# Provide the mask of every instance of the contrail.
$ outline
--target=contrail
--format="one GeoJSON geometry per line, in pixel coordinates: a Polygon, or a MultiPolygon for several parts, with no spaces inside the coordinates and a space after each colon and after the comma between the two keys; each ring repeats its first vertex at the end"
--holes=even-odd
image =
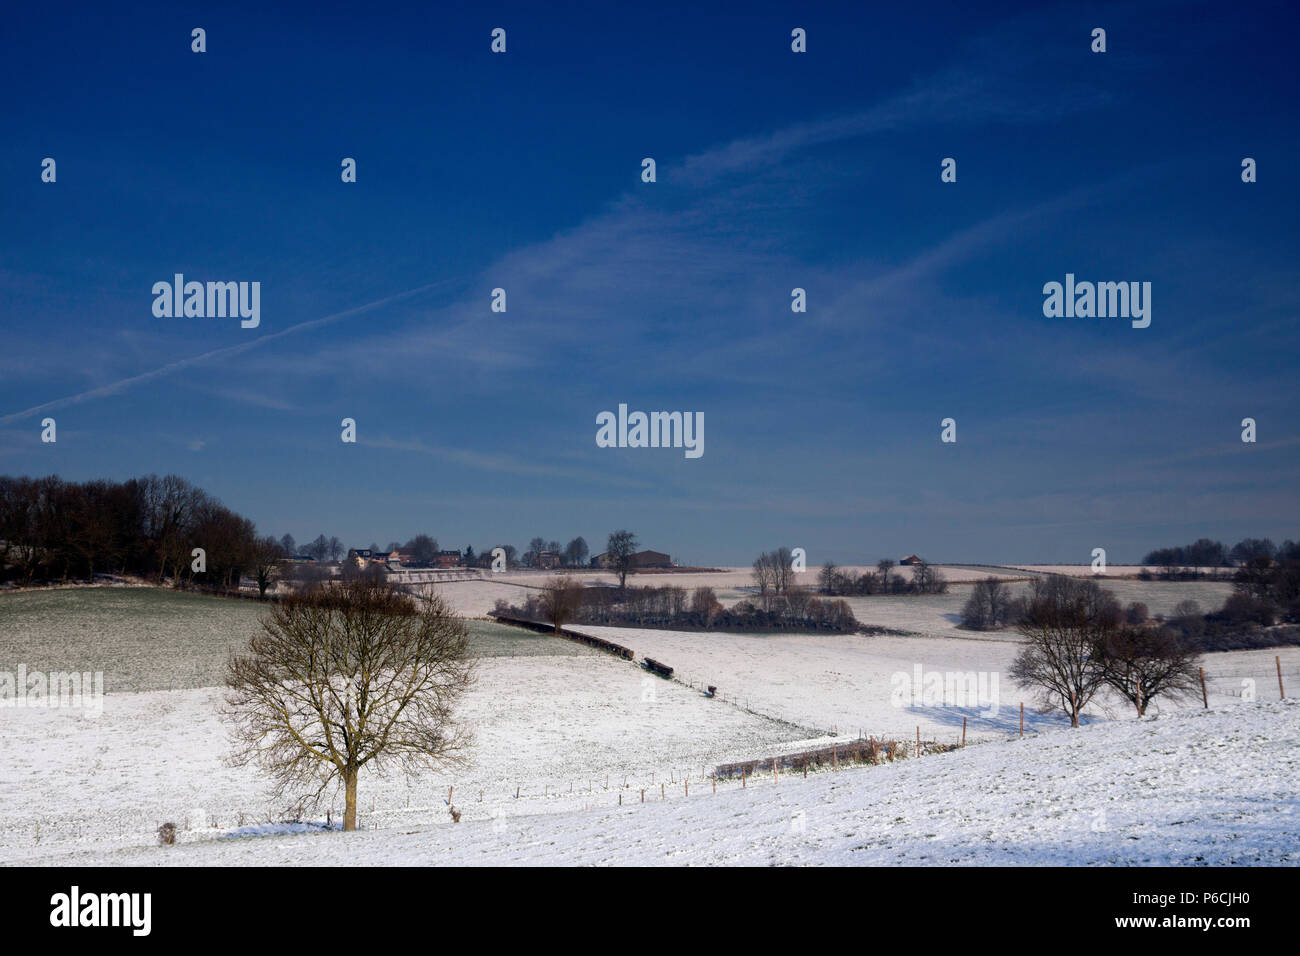
{"type": "Polygon", "coordinates": [[[204,362],[242,353],[278,338],[372,310],[450,283],[455,279],[445,279],[320,318],[307,321],[238,345],[230,346],[176,361],[152,370],[72,396],[65,397],[0,417],[1,426],[44,412],[80,403],[91,399],[113,395],[133,386],[157,379],[204,362]]]}

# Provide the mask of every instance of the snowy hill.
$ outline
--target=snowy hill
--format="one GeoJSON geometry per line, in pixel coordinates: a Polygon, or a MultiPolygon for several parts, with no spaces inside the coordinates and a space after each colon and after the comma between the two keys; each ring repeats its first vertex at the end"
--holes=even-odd
{"type": "Polygon", "coordinates": [[[40,862],[82,865],[334,864],[677,864],[996,864],[1295,864],[1300,862],[1300,700],[1241,703],[1208,711],[1193,710],[984,743],[958,751],[882,766],[752,780],[745,790],[731,785],[713,795],[707,783],[694,782],[688,798],[679,782],[661,802],[657,791],[620,808],[615,793],[595,795],[591,809],[360,832],[210,840],[184,846],[58,852],[40,862]]]}

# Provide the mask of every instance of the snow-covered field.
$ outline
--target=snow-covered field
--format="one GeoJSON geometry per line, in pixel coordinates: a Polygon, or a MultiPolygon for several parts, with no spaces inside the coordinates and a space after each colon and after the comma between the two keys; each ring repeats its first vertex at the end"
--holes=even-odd
{"type": "MultiPolygon", "coordinates": [[[[578,656],[497,657],[480,660],[477,685],[464,700],[461,717],[476,735],[470,768],[429,773],[413,780],[361,778],[362,823],[383,828],[450,821],[445,799],[449,785],[464,821],[584,805],[614,795],[627,777],[627,793],[731,760],[778,750],[807,734],[778,721],[753,715],[657,677],[611,655],[594,653],[578,656]]],[[[0,760],[5,784],[0,790],[0,861],[34,860],[62,848],[148,844],[164,820],[215,835],[246,825],[284,818],[283,804],[274,800],[256,769],[222,765],[228,746],[225,724],[218,717],[222,691],[208,688],[105,695],[103,714],[92,718],[74,710],[8,709],[1,711],[0,760]]]]}
{"type": "MultiPolygon", "coordinates": [[[[268,608],[255,602],[210,597],[156,588],[77,588],[43,590],[0,595],[0,671],[13,672],[21,662],[31,671],[103,671],[105,692],[111,693],[221,686],[229,651],[243,649],[268,608]]],[[[587,655],[598,653],[573,642],[553,639],[487,621],[469,620],[471,649],[476,656],[587,655]]]]}
{"type": "MultiPolygon", "coordinates": [[[[358,852],[360,862],[721,862],[1191,862],[1295,862],[1297,705],[1276,703],[1276,654],[1292,695],[1300,685],[1300,648],[1205,655],[1211,711],[1196,701],[1158,702],[1154,719],[1135,721],[1127,704],[1102,699],[1076,732],[1057,714],[1040,715],[1005,673],[1018,648],[1013,634],[976,635],[932,625],[953,595],[863,599],[863,620],[895,626],[912,613],[919,636],[755,635],[582,627],[670,665],[685,684],[650,676],[636,665],[563,639],[471,621],[480,677],[460,712],[476,734],[472,766],[419,776],[361,780],[361,833],[251,837],[286,814],[255,767],[225,767],[226,731],[217,715],[225,654],[248,639],[264,609],[254,604],[142,589],[77,589],[0,595],[0,669],[103,669],[108,693],[98,718],[67,710],[0,709],[0,863],[337,862],[358,852]],[[790,753],[862,735],[957,742],[966,718],[969,747],[960,753],[780,782],[720,783],[716,797],[706,775],[719,763],[790,753]],[[984,697],[942,705],[897,698],[901,678],[912,679],[919,673],[982,676],[984,697]],[[151,847],[155,828],[168,819],[181,827],[181,847],[151,847]],[[452,785],[462,824],[452,824],[444,801],[452,785]],[[1026,702],[1026,740],[1017,739],[1020,700],[1026,702]],[[706,683],[718,686],[719,699],[699,693],[706,683]]],[[[1107,583],[1125,600],[1146,600],[1155,612],[1210,584],[1107,583]]],[[[515,582],[445,584],[467,601],[475,588],[519,592],[515,582]]]]}
{"type": "Polygon", "coordinates": [[[55,850],[36,862],[74,865],[618,865],[922,865],[985,864],[999,865],[1294,865],[1300,862],[1300,803],[1295,782],[1300,776],[1300,702],[1289,700],[1227,706],[1000,741],[883,766],[751,780],[747,788],[674,787],[668,799],[617,805],[615,794],[601,794],[591,809],[387,830],[192,842],[182,833],[175,847],[55,850]]]}
{"type": "MultiPolygon", "coordinates": [[[[686,632],[583,625],[578,630],[614,641],[676,669],[675,675],[699,686],[716,685],[719,694],[757,712],[848,736],[907,737],[920,725],[923,736],[950,741],[960,735],[963,717],[967,719],[968,740],[1019,732],[1019,703],[1025,702],[1027,727],[1047,728],[1066,724],[1060,714],[1037,715],[1032,693],[1016,686],[1006,673],[1020,646],[1011,633],[1000,634],[1000,639],[953,637],[946,638],[811,634],[741,634],[686,632]],[[923,674],[985,674],[989,694],[969,703],[958,700],[944,706],[898,706],[892,695],[900,674],[913,678],[919,666],[923,674]],[[994,714],[988,702],[995,690],[998,707],[994,714]]],[[[1252,678],[1258,698],[1276,696],[1275,654],[1279,656],[1289,681],[1300,688],[1300,647],[1261,651],[1238,651],[1203,655],[1212,705],[1240,699],[1244,680],[1252,678]]],[[[1129,705],[1103,695],[1087,712],[1094,718],[1129,718],[1129,705]]],[[[1159,698],[1152,706],[1158,709],[1201,705],[1201,700],[1174,702],[1159,698]]]]}
{"type": "MultiPolygon", "coordinates": [[[[950,587],[947,593],[934,595],[882,595],[845,598],[860,623],[933,636],[971,638],[988,637],[1005,640],[1006,634],[982,634],[959,629],[961,610],[970,595],[972,586],[958,584],[950,587]]],[[[1204,612],[1220,608],[1231,591],[1231,584],[1224,582],[1162,582],[1106,578],[1097,582],[1126,607],[1133,602],[1145,602],[1151,615],[1170,615],[1178,602],[1195,599],[1204,612]]],[[[1029,584],[1015,581],[1008,586],[1012,595],[1017,598],[1028,592],[1029,584]]]]}
{"type": "MultiPolygon", "coordinates": [[[[846,598],[860,622],[926,634],[947,635],[957,630],[960,612],[975,581],[990,576],[1011,580],[1014,594],[1024,593],[1028,580],[1047,572],[1093,577],[1089,566],[1046,566],[1023,570],[939,566],[951,586],[947,594],[918,596],[906,595],[854,597],[846,598]]],[[[1136,600],[1147,604],[1151,614],[1170,614],[1180,600],[1195,599],[1205,612],[1217,608],[1231,592],[1230,582],[1177,582],[1141,581],[1134,577],[1140,568],[1110,567],[1106,576],[1096,577],[1101,585],[1114,592],[1124,606],[1136,600]]],[[[522,603],[530,589],[540,588],[553,574],[521,571],[489,576],[483,580],[441,583],[437,589],[459,613],[473,617],[487,616],[498,598],[511,603],[522,603]]],[[[711,572],[632,575],[628,583],[638,586],[712,587],[721,603],[729,606],[756,594],[751,570],[738,568],[711,572]]],[[[615,575],[597,571],[568,572],[587,585],[608,585],[618,583],[615,575]]],[[[801,584],[816,587],[816,567],[802,574],[801,584]]],[[[842,569],[859,574],[871,568],[857,567],[842,569]]],[[[909,576],[908,568],[896,568],[894,573],[909,576]]]]}

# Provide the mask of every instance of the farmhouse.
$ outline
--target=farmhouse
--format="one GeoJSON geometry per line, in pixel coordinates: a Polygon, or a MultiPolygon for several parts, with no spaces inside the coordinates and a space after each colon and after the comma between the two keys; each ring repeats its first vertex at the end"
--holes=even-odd
{"type": "Polygon", "coordinates": [[[385,566],[400,552],[382,552],[369,549],[349,549],[347,557],[349,561],[355,560],[359,567],[364,568],[374,562],[385,566]]]}
{"type": "Polygon", "coordinates": [[[911,554],[899,560],[899,565],[908,566],[921,564],[923,560],[915,554],[911,554]]]}
{"type": "Polygon", "coordinates": [[[461,566],[462,560],[460,552],[456,550],[441,550],[436,553],[433,562],[433,567],[440,568],[451,568],[461,566]]]}
{"type": "MultiPolygon", "coordinates": [[[[632,555],[630,562],[631,568],[644,569],[664,569],[674,567],[668,554],[651,550],[643,550],[632,555]]],[[[593,566],[604,568],[614,567],[614,558],[606,551],[596,556],[592,560],[593,566]]]]}

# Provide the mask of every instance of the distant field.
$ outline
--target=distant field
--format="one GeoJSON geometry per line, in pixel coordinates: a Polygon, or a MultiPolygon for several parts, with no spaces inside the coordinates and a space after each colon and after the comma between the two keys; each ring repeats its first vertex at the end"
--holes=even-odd
{"type": "MultiPolygon", "coordinates": [[[[958,632],[942,636],[867,636],[859,634],[746,634],[675,631],[581,625],[576,629],[620,643],[676,669],[674,676],[702,685],[714,685],[727,700],[735,699],[755,711],[843,735],[911,736],[919,725],[924,736],[951,741],[959,737],[965,717],[971,740],[1018,733],[1020,702],[1026,703],[1026,726],[1039,731],[1067,726],[1059,708],[1044,715],[1035,712],[1034,692],[1017,687],[1007,672],[1020,647],[1012,631],[987,639],[958,632]],[[984,700],[966,705],[933,706],[899,702],[892,697],[896,680],[912,675],[919,666],[923,673],[982,673],[997,679],[997,713],[984,700]]],[[[1210,653],[1203,656],[1211,707],[1241,701],[1249,688],[1261,698],[1277,697],[1274,657],[1279,656],[1290,694],[1300,679],[1300,647],[1210,653]]],[[[1103,691],[1085,711],[1090,719],[1130,719],[1133,708],[1115,696],[1103,691]]],[[[1152,706],[1152,713],[1202,707],[1199,695],[1186,700],[1158,699],[1152,706]]]]}
{"type": "MultiPolygon", "coordinates": [[[[81,588],[57,589],[0,594],[0,671],[14,671],[21,662],[31,671],[103,671],[105,692],[112,693],[221,686],[228,651],[243,648],[258,628],[267,605],[152,588],[81,588]]],[[[482,621],[468,621],[473,654],[481,657],[582,656],[599,653],[574,642],[482,621]]]]}
{"type": "MultiPolygon", "coordinates": [[[[936,595],[889,595],[846,598],[857,619],[863,624],[880,626],[932,636],[948,636],[970,638],[989,636],[1005,639],[1015,636],[1006,632],[983,635],[959,629],[960,613],[971,592],[972,584],[953,584],[947,593],[936,595]]],[[[1098,584],[1113,593],[1124,607],[1135,601],[1147,604],[1150,614],[1170,615],[1177,604],[1185,600],[1196,600],[1204,613],[1219,608],[1232,591],[1232,585],[1226,582],[1165,582],[1097,577],[1098,584]]],[[[1027,582],[1014,581],[1009,585],[1013,594],[1018,597],[1027,593],[1030,586],[1027,582]]]]}

